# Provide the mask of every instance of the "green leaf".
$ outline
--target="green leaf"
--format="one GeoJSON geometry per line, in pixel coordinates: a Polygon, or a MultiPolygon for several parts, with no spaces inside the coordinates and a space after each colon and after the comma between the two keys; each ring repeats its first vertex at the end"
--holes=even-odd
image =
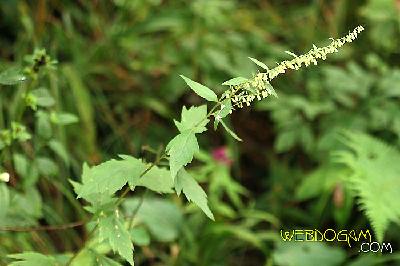
{"type": "Polygon", "coordinates": [[[232,104],[230,99],[226,99],[222,102],[221,107],[221,108],[218,114],[221,118],[225,118],[227,115],[231,113],[232,109],[232,104]]]}
{"type": "Polygon", "coordinates": [[[228,127],[223,121],[222,118],[220,121],[226,131],[234,138],[239,141],[242,141],[242,139],[240,138],[230,129],[228,127]]]}
{"type": "Polygon", "coordinates": [[[190,130],[195,133],[201,133],[207,130],[206,126],[209,121],[207,118],[207,108],[206,104],[201,106],[197,107],[192,106],[188,111],[185,106],[182,108],[181,121],[182,122],[175,121],[174,120],[175,124],[180,132],[184,132],[185,131],[190,130]]]}
{"type": "Polygon", "coordinates": [[[179,170],[184,166],[191,162],[193,158],[194,153],[199,152],[199,146],[196,138],[194,132],[187,131],[178,135],[169,142],[166,149],[170,157],[169,160],[171,175],[174,179],[179,170]]]}
{"type": "Polygon", "coordinates": [[[79,121],[78,117],[73,114],[67,113],[55,113],[53,112],[50,117],[51,122],[52,122],[55,124],[62,125],[66,125],[75,123],[79,121]]]}
{"type": "MultiPolygon", "coordinates": [[[[98,265],[105,266],[121,266],[123,265],[118,262],[105,256],[100,254],[96,254],[96,260],[98,263],[98,265]]],[[[79,266],[81,266],[80,264],[79,266]]]]}
{"type": "Polygon", "coordinates": [[[74,266],[91,265],[95,265],[95,255],[93,251],[89,249],[83,249],[82,251],[78,253],[78,254],[73,260],[70,265],[70,266],[74,266]]]}
{"type": "Polygon", "coordinates": [[[22,74],[22,72],[20,69],[16,68],[10,68],[0,73],[0,84],[3,85],[14,85],[18,83],[22,82],[26,80],[26,76],[22,74]]]}
{"type": "Polygon", "coordinates": [[[248,58],[255,63],[257,65],[265,70],[269,71],[269,69],[267,65],[260,61],[254,58],[250,57],[248,58]]]}
{"type": "Polygon", "coordinates": [[[0,220],[2,220],[6,215],[10,206],[10,195],[8,187],[4,184],[0,184],[0,220]]]}
{"type": "Polygon", "coordinates": [[[85,198],[91,194],[103,193],[110,195],[123,187],[127,182],[134,183],[139,179],[140,175],[144,172],[147,167],[142,161],[130,156],[120,156],[123,160],[117,160],[113,159],[91,168],[85,167],[82,176],[82,184],[83,184],[77,192],[79,197],[85,198]]]}
{"type": "Polygon", "coordinates": [[[196,181],[190,174],[186,172],[186,170],[182,168],[179,172],[175,180],[175,189],[178,195],[183,191],[186,197],[189,202],[191,201],[195,203],[210,219],[214,220],[214,216],[208,206],[207,201],[207,195],[201,187],[196,181]]]}
{"type": "Polygon", "coordinates": [[[109,216],[100,216],[98,222],[99,234],[99,238],[106,241],[109,244],[113,251],[117,252],[122,257],[132,265],[134,265],[133,258],[133,247],[131,239],[130,234],[123,224],[123,222],[117,214],[109,216]]]}
{"type": "MultiPolygon", "coordinates": [[[[92,205],[83,207],[89,212],[93,214],[99,214],[102,212],[109,212],[114,210],[117,199],[115,198],[111,195],[104,193],[91,193],[89,194],[84,196],[84,199],[90,203],[92,205]]],[[[76,182],[72,180],[69,180],[73,187],[75,192],[79,195],[81,190],[82,190],[83,185],[80,183],[76,182]]],[[[91,170],[90,169],[87,165],[88,164],[84,164],[83,167],[83,176],[85,176],[85,172],[86,173],[91,170]]]]}
{"type": "Polygon", "coordinates": [[[142,186],[159,193],[173,193],[173,178],[171,178],[171,174],[170,173],[167,169],[159,168],[155,166],[153,166],[147,173],[140,178],[136,180],[136,178],[133,182],[129,182],[130,187],[138,186],[142,186]]]}
{"type": "Polygon", "coordinates": [[[30,133],[27,131],[26,126],[23,125],[17,122],[12,122],[11,125],[12,137],[20,141],[25,141],[30,139],[31,137],[30,133]]]}
{"type": "Polygon", "coordinates": [[[60,142],[55,140],[51,140],[48,144],[48,145],[53,152],[63,160],[63,161],[67,166],[69,163],[69,156],[67,151],[63,144],[60,142]]]}
{"type": "Polygon", "coordinates": [[[352,173],[346,176],[345,181],[348,186],[355,192],[359,200],[360,207],[364,211],[374,230],[378,242],[383,242],[385,232],[391,222],[400,224],[400,196],[399,192],[400,182],[399,176],[400,170],[400,154],[397,149],[392,148],[385,143],[366,134],[362,133],[349,131],[344,133],[344,137],[343,141],[350,150],[336,152],[335,157],[337,162],[342,163],[348,166],[352,173]]]}
{"type": "Polygon", "coordinates": [[[136,198],[129,198],[125,200],[122,206],[124,207],[127,216],[131,216],[136,210],[135,222],[142,223],[146,226],[153,237],[159,241],[168,242],[173,241],[177,238],[182,227],[183,219],[183,215],[181,211],[171,200],[159,198],[153,198],[149,197],[144,199],[139,208],[140,200],[136,198]]]}
{"type": "Polygon", "coordinates": [[[130,232],[131,238],[134,244],[141,246],[146,246],[150,244],[150,236],[146,229],[142,227],[135,227],[130,230],[130,232]]]}
{"type": "Polygon", "coordinates": [[[273,258],[276,265],[281,266],[308,266],[313,265],[336,266],[342,265],[346,258],[346,253],[341,249],[337,247],[330,247],[323,243],[313,242],[282,242],[278,242],[278,246],[276,250],[273,255],[273,258]]]}
{"type": "MultiPolygon", "coordinates": [[[[9,200],[10,200],[9,205],[6,216],[0,219],[0,226],[33,226],[37,224],[37,219],[42,218],[42,202],[39,193],[34,186],[32,186],[25,188],[26,192],[24,194],[18,192],[14,190],[13,191],[9,190],[10,195],[9,200]]],[[[3,195],[2,198],[7,199],[3,195]]]]}
{"type": "Polygon", "coordinates": [[[246,78],[240,77],[236,77],[224,82],[223,84],[222,82],[222,85],[226,85],[233,86],[242,84],[248,81],[248,79],[246,78]]]}
{"type": "Polygon", "coordinates": [[[307,200],[321,195],[324,191],[331,192],[347,171],[344,171],[343,167],[335,167],[328,165],[330,166],[321,166],[315,170],[303,177],[302,182],[298,186],[295,194],[295,198],[299,200],[307,200]]]}
{"type": "Polygon", "coordinates": [[[36,159],[36,163],[40,174],[44,175],[45,176],[55,176],[58,172],[58,167],[56,163],[50,159],[45,157],[40,157],[36,159]]]}
{"type": "Polygon", "coordinates": [[[209,101],[217,102],[218,100],[217,96],[212,90],[205,86],[186,77],[182,75],[179,76],[184,79],[184,80],[190,87],[194,92],[203,98],[209,101]]]}
{"type": "Polygon", "coordinates": [[[54,99],[50,94],[48,90],[44,88],[40,88],[35,90],[34,90],[30,93],[36,97],[36,104],[39,106],[46,107],[50,107],[54,105],[55,104],[55,100],[54,99]]]}
{"type": "Polygon", "coordinates": [[[26,253],[14,254],[8,255],[7,257],[18,260],[20,261],[18,261],[10,263],[9,266],[41,266],[45,265],[52,266],[57,266],[56,260],[53,257],[34,252],[24,252],[26,253]]]}
{"type": "Polygon", "coordinates": [[[98,154],[97,148],[98,146],[96,142],[97,136],[96,137],[97,131],[95,121],[96,121],[94,111],[95,106],[92,101],[92,97],[89,90],[82,79],[83,77],[77,68],[72,65],[68,64],[63,64],[62,70],[68,84],[73,96],[73,101],[79,104],[75,104],[80,123],[79,125],[85,133],[81,135],[80,143],[84,150],[87,151],[87,156],[94,154],[98,154]]]}
{"type": "Polygon", "coordinates": [[[44,139],[48,139],[51,138],[52,134],[52,128],[50,122],[50,117],[48,113],[47,112],[41,111],[40,110],[36,112],[37,123],[36,126],[36,131],[39,136],[44,139]]]}
{"type": "Polygon", "coordinates": [[[19,175],[23,178],[25,178],[28,176],[29,166],[29,162],[26,156],[23,155],[18,153],[15,153],[13,156],[13,161],[15,169],[18,175],[19,175]]]}
{"type": "Polygon", "coordinates": [[[286,51],[284,52],[296,58],[299,57],[297,55],[292,52],[288,51],[286,51]]]}
{"type": "Polygon", "coordinates": [[[290,129],[288,129],[284,131],[279,133],[276,140],[275,141],[274,147],[277,152],[284,152],[289,150],[294,146],[295,146],[298,139],[298,135],[299,135],[297,131],[290,129]]]}

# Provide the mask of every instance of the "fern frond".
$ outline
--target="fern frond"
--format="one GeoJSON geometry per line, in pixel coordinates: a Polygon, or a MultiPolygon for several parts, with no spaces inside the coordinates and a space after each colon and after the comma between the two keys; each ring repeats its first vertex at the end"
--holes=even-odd
{"type": "Polygon", "coordinates": [[[390,222],[400,223],[400,153],[396,150],[385,143],[377,139],[362,133],[346,132],[344,134],[345,139],[344,144],[349,147],[350,151],[340,151],[335,154],[336,161],[345,164],[354,172],[345,179],[356,193],[360,207],[366,215],[370,222],[378,240],[382,241],[386,230],[390,222]]]}

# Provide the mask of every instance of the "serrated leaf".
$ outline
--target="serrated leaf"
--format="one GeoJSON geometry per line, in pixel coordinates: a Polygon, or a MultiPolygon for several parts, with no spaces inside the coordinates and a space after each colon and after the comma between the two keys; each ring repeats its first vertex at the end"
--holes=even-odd
{"type": "Polygon", "coordinates": [[[53,257],[34,252],[24,252],[26,253],[14,254],[8,255],[7,257],[18,260],[9,264],[9,266],[41,266],[46,265],[51,266],[55,266],[57,265],[56,261],[53,257]]]}
{"type": "Polygon", "coordinates": [[[190,130],[195,133],[201,133],[207,130],[206,126],[209,121],[207,118],[207,108],[206,104],[201,106],[197,107],[192,106],[188,111],[185,106],[182,108],[181,121],[182,122],[175,121],[174,120],[175,124],[180,132],[184,132],[185,131],[190,130]]]}
{"type": "Polygon", "coordinates": [[[222,118],[220,121],[226,131],[234,138],[239,141],[242,141],[242,139],[237,136],[236,133],[233,132],[225,123],[226,122],[223,122],[222,118]]]}
{"type": "Polygon", "coordinates": [[[214,216],[208,206],[207,201],[207,196],[203,189],[200,186],[193,177],[182,168],[179,172],[175,180],[175,189],[178,195],[183,191],[186,197],[189,202],[191,201],[195,203],[210,219],[214,220],[214,216]]]}
{"type": "Polygon", "coordinates": [[[14,85],[20,82],[22,82],[26,80],[26,76],[21,73],[23,72],[19,69],[15,68],[10,68],[0,73],[0,84],[3,85],[14,85]]]}
{"type": "Polygon", "coordinates": [[[232,86],[239,85],[248,81],[248,79],[246,78],[240,77],[236,77],[224,82],[224,83],[221,84],[223,85],[227,85],[232,86]]]}
{"type": "Polygon", "coordinates": [[[400,196],[399,192],[400,182],[399,176],[400,170],[400,153],[395,149],[380,140],[363,133],[349,131],[344,133],[344,137],[343,141],[351,151],[338,151],[335,155],[336,161],[347,165],[351,169],[352,173],[345,177],[345,181],[356,194],[361,208],[365,213],[373,228],[378,242],[384,241],[384,235],[388,227],[391,222],[400,224],[400,196]]]}
{"type": "Polygon", "coordinates": [[[83,184],[77,192],[79,197],[84,198],[91,194],[103,193],[110,195],[123,187],[128,181],[131,183],[135,183],[136,181],[145,170],[148,167],[142,161],[130,156],[121,156],[123,160],[117,160],[113,159],[91,168],[85,167],[82,176],[82,182],[83,184]]]}
{"type": "Polygon", "coordinates": [[[172,178],[170,173],[167,169],[159,168],[155,166],[153,166],[147,173],[140,178],[136,180],[133,182],[129,182],[130,187],[138,186],[142,186],[159,193],[173,193],[173,178],[172,178]]]}
{"type": "Polygon", "coordinates": [[[180,169],[192,161],[194,153],[199,152],[199,146],[196,138],[194,132],[187,131],[178,135],[169,142],[166,148],[167,152],[170,157],[169,160],[171,176],[174,178],[180,169]]]}
{"type": "MultiPolygon", "coordinates": [[[[97,214],[103,212],[110,211],[114,210],[117,199],[113,197],[110,195],[103,193],[92,193],[88,195],[83,196],[85,197],[83,198],[91,204],[90,206],[85,206],[84,209],[93,214],[97,214]]],[[[75,193],[79,195],[81,190],[82,190],[83,185],[80,183],[76,182],[72,180],[69,180],[72,185],[74,189],[75,193]]],[[[85,163],[83,166],[83,173],[84,173],[90,170],[90,169],[85,163]]]]}
{"type": "Polygon", "coordinates": [[[254,58],[250,57],[248,58],[255,63],[255,64],[264,69],[268,71],[269,71],[269,69],[267,65],[260,61],[254,58]]]}
{"type": "Polygon", "coordinates": [[[218,100],[217,96],[212,90],[205,86],[186,77],[182,75],[179,76],[184,79],[184,80],[191,89],[197,94],[201,97],[209,101],[217,102],[218,100]]]}
{"type": "Polygon", "coordinates": [[[134,265],[133,258],[133,247],[129,232],[128,231],[123,224],[122,220],[116,215],[110,215],[112,216],[99,217],[98,224],[99,232],[99,236],[101,240],[105,240],[109,244],[113,251],[118,253],[122,257],[132,265],[134,265]]]}

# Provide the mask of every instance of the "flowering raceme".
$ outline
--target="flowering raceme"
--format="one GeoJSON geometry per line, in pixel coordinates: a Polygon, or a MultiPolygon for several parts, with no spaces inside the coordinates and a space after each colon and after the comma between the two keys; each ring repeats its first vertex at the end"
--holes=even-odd
{"type": "Polygon", "coordinates": [[[286,52],[296,57],[294,59],[282,61],[274,68],[270,69],[264,64],[255,59],[251,58],[252,61],[267,71],[265,72],[254,75],[252,79],[243,79],[243,82],[236,84],[226,84],[230,86],[229,90],[225,91],[223,95],[223,98],[232,100],[234,106],[241,108],[244,104],[249,106],[252,101],[257,98],[259,100],[270,95],[276,96],[276,94],[269,82],[279,75],[284,73],[289,69],[297,70],[303,66],[308,66],[312,64],[317,65],[318,59],[326,60],[328,54],[338,52],[338,48],[342,47],[346,43],[351,42],[357,38],[358,34],[364,30],[363,26],[358,26],[351,32],[345,36],[339,39],[335,39],[331,38],[331,43],[327,46],[319,48],[314,45],[310,51],[304,54],[298,56],[290,52],[286,52]]]}

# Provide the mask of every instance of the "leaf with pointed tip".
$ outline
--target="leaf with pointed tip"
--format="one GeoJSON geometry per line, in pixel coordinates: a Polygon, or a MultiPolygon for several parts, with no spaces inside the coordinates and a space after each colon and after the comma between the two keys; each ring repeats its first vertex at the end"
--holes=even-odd
{"type": "Polygon", "coordinates": [[[260,61],[254,58],[250,57],[248,58],[255,63],[255,64],[264,69],[268,71],[269,71],[269,69],[267,65],[260,61]]]}
{"type": "Polygon", "coordinates": [[[242,141],[242,139],[235,134],[237,133],[235,133],[224,123],[222,119],[220,121],[226,131],[234,138],[239,141],[242,141]]]}
{"type": "Polygon", "coordinates": [[[58,265],[54,257],[44,255],[39,253],[33,252],[23,252],[25,253],[14,254],[8,255],[8,257],[13,259],[20,260],[9,264],[11,266],[44,266],[42,265],[54,266],[58,265]]]}
{"type": "Polygon", "coordinates": [[[77,193],[79,198],[84,198],[92,194],[104,193],[110,195],[121,189],[127,182],[135,182],[145,170],[148,167],[140,160],[130,156],[120,156],[123,160],[117,160],[113,159],[96,166],[90,168],[85,166],[82,175],[82,185],[77,193]]]}
{"type": "Polygon", "coordinates": [[[179,170],[184,166],[191,162],[193,158],[194,153],[199,152],[199,146],[196,138],[194,133],[190,131],[185,131],[174,138],[169,142],[166,148],[168,155],[170,156],[169,160],[171,175],[174,179],[179,170]]]}
{"type": "Polygon", "coordinates": [[[186,170],[182,168],[179,172],[175,180],[175,189],[178,195],[183,191],[188,201],[193,201],[210,219],[214,220],[214,216],[208,206],[207,201],[207,195],[201,187],[196,181],[190,174],[186,172],[186,170]]]}
{"type": "Polygon", "coordinates": [[[284,52],[294,57],[299,57],[297,55],[292,52],[288,51],[286,51],[284,52]]]}
{"type": "Polygon", "coordinates": [[[201,133],[207,130],[206,126],[209,121],[207,118],[207,108],[206,104],[201,106],[197,107],[192,106],[190,109],[186,109],[185,105],[182,109],[181,120],[181,122],[175,121],[174,120],[175,124],[180,132],[183,132],[189,130],[193,131],[195,133],[201,133]]]}
{"type": "Polygon", "coordinates": [[[187,83],[187,84],[193,91],[201,97],[209,101],[217,102],[218,100],[217,96],[212,90],[205,86],[186,77],[182,75],[179,76],[187,83]]]}
{"type": "Polygon", "coordinates": [[[108,244],[109,244],[113,251],[117,252],[122,257],[132,265],[134,265],[133,258],[133,247],[129,232],[124,226],[122,221],[118,215],[114,214],[110,216],[100,216],[98,222],[99,234],[100,240],[106,240],[108,244]]]}
{"type": "Polygon", "coordinates": [[[246,78],[240,77],[236,77],[224,82],[224,83],[221,84],[223,85],[227,85],[232,86],[239,85],[248,81],[248,79],[246,78]]]}

